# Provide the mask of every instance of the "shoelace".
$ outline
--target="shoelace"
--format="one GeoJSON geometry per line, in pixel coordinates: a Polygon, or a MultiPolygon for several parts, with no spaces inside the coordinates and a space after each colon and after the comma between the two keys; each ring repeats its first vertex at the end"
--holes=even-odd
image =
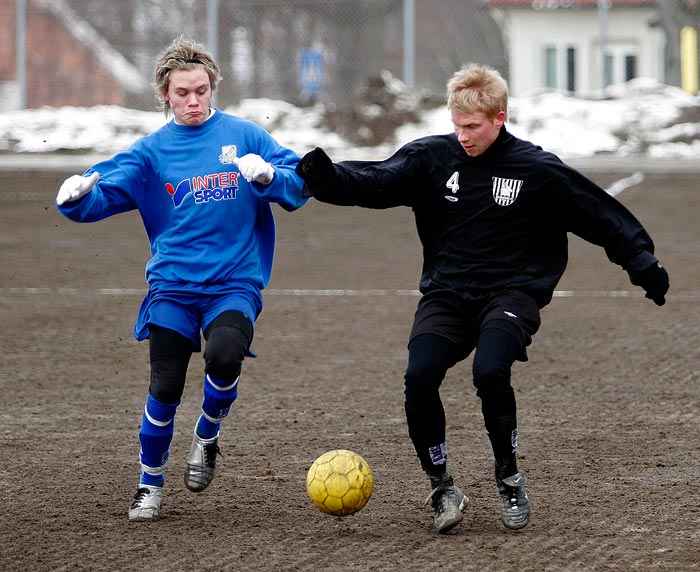
{"type": "Polygon", "coordinates": [[[520,492],[520,488],[507,487],[505,487],[508,499],[508,500],[512,508],[520,508],[519,501],[520,492]]]}
{"type": "Polygon", "coordinates": [[[425,502],[426,506],[430,501],[435,511],[442,514],[449,505],[448,496],[455,496],[456,492],[452,488],[444,487],[438,487],[433,489],[425,502]]]}
{"type": "Polygon", "coordinates": [[[150,492],[149,488],[142,487],[137,490],[136,494],[133,499],[131,507],[134,508],[138,506],[143,502],[150,492]]]}
{"type": "Polygon", "coordinates": [[[438,505],[437,512],[441,514],[447,510],[451,505],[450,501],[447,496],[455,496],[454,491],[446,490],[441,496],[437,498],[437,503],[438,505]]]}
{"type": "Polygon", "coordinates": [[[217,443],[212,443],[203,446],[203,450],[204,464],[209,467],[211,467],[215,465],[217,455],[223,457],[223,455],[217,443]]]}

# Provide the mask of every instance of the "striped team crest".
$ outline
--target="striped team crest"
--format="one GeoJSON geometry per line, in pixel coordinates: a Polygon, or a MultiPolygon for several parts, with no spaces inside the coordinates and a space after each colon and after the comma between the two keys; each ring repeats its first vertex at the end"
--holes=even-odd
{"type": "Polygon", "coordinates": [[[493,185],[492,190],[494,199],[497,204],[501,206],[509,206],[515,202],[522,186],[523,182],[522,180],[510,179],[506,179],[498,177],[492,177],[493,185]]]}

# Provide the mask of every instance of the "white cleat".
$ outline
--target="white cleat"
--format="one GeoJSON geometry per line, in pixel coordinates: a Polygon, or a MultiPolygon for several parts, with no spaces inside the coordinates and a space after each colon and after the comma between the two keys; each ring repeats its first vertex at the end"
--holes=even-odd
{"type": "Polygon", "coordinates": [[[160,517],[161,507],[163,499],[163,487],[150,486],[140,483],[129,509],[129,521],[151,521],[156,520],[160,517]]]}
{"type": "Polygon", "coordinates": [[[447,533],[460,523],[464,518],[463,512],[467,505],[469,499],[461,490],[460,488],[453,484],[449,485],[445,484],[437,487],[432,490],[425,502],[426,505],[430,503],[435,511],[434,522],[437,531],[442,534],[447,533]]]}

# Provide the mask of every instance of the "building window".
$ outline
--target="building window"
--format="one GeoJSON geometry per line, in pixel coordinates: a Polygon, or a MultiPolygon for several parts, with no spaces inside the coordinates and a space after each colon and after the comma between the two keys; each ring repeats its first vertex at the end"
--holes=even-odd
{"type": "Polygon", "coordinates": [[[605,58],[604,73],[604,87],[618,83],[626,82],[638,77],[638,58],[635,46],[627,44],[612,44],[608,46],[605,58]]]}
{"type": "Polygon", "coordinates": [[[634,55],[626,55],[624,59],[624,74],[625,81],[629,81],[637,77],[637,57],[634,55]]]}
{"type": "Polygon", "coordinates": [[[569,92],[576,92],[576,53],[575,48],[569,46],[566,50],[566,66],[567,64],[566,83],[567,83],[566,88],[569,92]]]}
{"type": "Polygon", "coordinates": [[[557,55],[555,47],[546,47],[544,51],[544,86],[553,89],[557,88],[557,55]]]}
{"type": "Polygon", "coordinates": [[[607,87],[615,83],[614,78],[614,60],[612,55],[606,53],[604,63],[604,83],[603,87],[607,87]]]}
{"type": "Polygon", "coordinates": [[[543,47],[543,86],[552,89],[559,89],[574,92],[576,89],[576,48],[568,45],[552,45],[543,47]]]}

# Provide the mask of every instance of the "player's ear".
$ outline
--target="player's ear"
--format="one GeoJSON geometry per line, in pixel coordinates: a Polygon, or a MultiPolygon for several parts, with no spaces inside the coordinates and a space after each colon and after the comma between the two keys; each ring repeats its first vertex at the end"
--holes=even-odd
{"type": "Polygon", "coordinates": [[[494,124],[500,128],[505,123],[506,119],[506,112],[502,110],[497,113],[494,123],[494,124]]]}

